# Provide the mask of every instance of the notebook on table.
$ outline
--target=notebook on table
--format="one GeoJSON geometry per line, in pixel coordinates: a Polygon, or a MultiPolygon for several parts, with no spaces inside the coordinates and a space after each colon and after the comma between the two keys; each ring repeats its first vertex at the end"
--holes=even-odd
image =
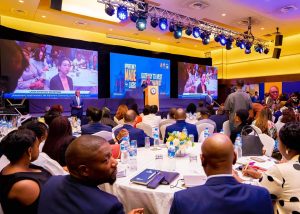
{"type": "Polygon", "coordinates": [[[130,181],[137,184],[146,185],[156,176],[154,175],[156,175],[161,171],[154,169],[148,169],[148,168],[144,170],[140,173],[131,179],[130,181]]]}

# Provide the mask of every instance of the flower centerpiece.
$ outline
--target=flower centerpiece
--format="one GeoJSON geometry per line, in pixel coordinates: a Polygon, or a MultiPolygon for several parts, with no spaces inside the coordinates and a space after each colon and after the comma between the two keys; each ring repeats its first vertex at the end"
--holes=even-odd
{"type": "Polygon", "coordinates": [[[168,132],[169,138],[168,136],[166,144],[169,149],[170,143],[171,142],[173,142],[173,144],[175,147],[175,152],[177,157],[185,156],[189,147],[193,147],[194,145],[194,141],[193,143],[185,132],[173,131],[175,132],[169,133],[168,132]]]}

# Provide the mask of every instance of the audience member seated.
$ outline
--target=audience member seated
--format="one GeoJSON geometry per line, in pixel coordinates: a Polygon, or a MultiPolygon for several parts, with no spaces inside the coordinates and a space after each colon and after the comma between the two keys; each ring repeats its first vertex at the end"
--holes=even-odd
{"type": "Polygon", "coordinates": [[[270,109],[266,107],[264,107],[261,111],[256,119],[251,123],[261,129],[262,133],[266,134],[268,135],[274,139],[276,139],[277,135],[277,130],[275,125],[272,121],[272,113],[270,109]]]}
{"type": "Polygon", "coordinates": [[[199,121],[196,124],[196,125],[204,123],[208,123],[214,126],[214,132],[216,132],[217,128],[216,122],[212,120],[209,118],[210,114],[207,108],[203,108],[200,113],[201,113],[201,117],[199,121]]]}
{"type": "Polygon", "coordinates": [[[111,127],[100,123],[100,122],[102,115],[102,111],[99,109],[95,107],[91,109],[90,115],[91,119],[91,122],[81,127],[81,131],[82,135],[87,134],[93,134],[97,132],[104,131],[112,132],[112,128],[111,127]]]}
{"type": "Polygon", "coordinates": [[[201,115],[201,113],[200,113],[202,109],[207,108],[203,105],[205,105],[205,102],[202,100],[201,99],[198,103],[197,114],[197,119],[200,119],[201,115]]]}
{"type": "Polygon", "coordinates": [[[82,115],[81,122],[81,126],[85,125],[91,122],[92,121],[91,118],[91,112],[92,112],[94,108],[93,106],[89,106],[88,108],[87,106],[86,113],[85,115],[82,115]]]}
{"type": "Polygon", "coordinates": [[[150,105],[145,105],[143,111],[140,115],[141,117],[142,115],[142,118],[145,116],[150,114],[150,105]]]}
{"type": "Polygon", "coordinates": [[[42,186],[47,181],[51,174],[42,168],[31,164],[31,162],[37,159],[39,154],[39,142],[35,135],[31,130],[25,129],[21,129],[19,130],[15,130],[9,133],[1,142],[1,149],[3,153],[8,159],[11,162],[0,172],[0,201],[5,214],[28,213],[33,214],[37,213],[38,200],[42,186]]]}
{"type": "Polygon", "coordinates": [[[187,107],[186,110],[186,114],[187,114],[186,118],[186,122],[193,124],[194,124],[198,121],[197,118],[196,109],[196,105],[194,103],[190,103],[187,107]]]}
{"type": "Polygon", "coordinates": [[[176,108],[170,108],[168,115],[168,118],[164,120],[161,121],[159,125],[159,128],[164,125],[167,124],[172,124],[176,122],[175,116],[176,112],[176,108]]]}
{"type": "Polygon", "coordinates": [[[146,115],[144,115],[143,119],[142,117],[142,122],[147,124],[151,126],[153,128],[159,128],[159,124],[161,120],[161,117],[156,115],[158,113],[158,109],[157,105],[153,105],[151,106],[150,107],[150,114],[146,115]]]}
{"type": "MultiPolygon", "coordinates": [[[[136,115],[136,113],[132,110],[128,110],[124,118],[125,123],[124,123],[123,127],[118,128],[114,133],[116,137],[122,129],[126,129],[129,133],[129,136],[130,140],[137,140],[137,145],[138,147],[142,147],[145,146],[145,137],[147,137],[147,136],[143,130],[138,128],[135,128],[133,127],[136,115]]],[[[153,138],[150,138],[150,142],[152,146],[153,143],[153,138]]]]}
{"type": "MultiPolygon", "coordinates": [[[[267,188],[275,205],[274,206],[274,213],[284,214],[287,213],[300,213],[300,184],[299,180],[300,174],[300,163],[299,165],[300,157],[299,158],[300,150],[300,122],[292,122],[286,124],[280,129],[279,134],[279,150],[283,157],[285,158],[286,162],[274,165],[265,172],[261,172],[257,171],[250,167],[243,170],[243,174],[254,178],[259,179],[258,185],[267,188]]],[[[238,177],[236,178],[240,181],[244,181],[238,177]]]]}
{"type": "Polygon", "coordinates": [[[283,109],[282,115],[275,125],[276,127],[276,129],[279,133],[280,130],[286,123],[291,122],[296,122],[296,116],[294,110],[290,107],[288,108],[284,110],[283,109]]]}
{"type": "Polygon", "coordinates": [[[220,132],[221,131],[223,127],[223,123],[228,120],[228,116],[229,115],[225,114],[224,106],[220,106],[218,110],[217,109],[217,113],[216,115],[212,115],[208,118],[211,120],[215,122],[216,123],[217,131],[218,132],[220,132]]]}
{"type": "Polygon", "coordinates": [[[110,126],[112,128],[118,125],[114,120],[112,120],[110,113],[110,109],[106,107],[103,107],[102,110],[102,116],[101,123],[105,125],[110,126]]]}
{"type": "Polygon", "coordinates": [[[128,109],[127,105],[123,104],[121,104],[118,108],[115,116],[114,117],[114,121],[118,124],[124,124],[124,117],[126,113],[128,110],[128,109]]]}
{"type": "Polygon", "coordinates": [[[136,115],[137,115],[135,121],[134,127],[136,128],[136,125],[141,122],[142,122],[142,116],[139,115],[138,107],[139,106],[135,103],[131,105],[130,109],[135,111],[136,115]]]}
{"type": "Polygon", "coordinates": [[[42,150],[44,152],[51,158],[55,160],[62,166],[66,166],[65,159],[65,152],[69,144],[76,138],[72,136],[72,129],[70,123],[68,119],[62,116],[59,116],[54,119],[51,123],[49,127],[49,133],[42,150]]]}
{"type": "Polygon", "coordinates": [[[230,138],[232,142],[233,143],[234,143],[237,136],[237,134],[241,134],[241,132],[244,126],[247,125],[247,121],[249,116],[249,114],[248,110],[240,109],[241,110],[237,110],[234,117],[234,127],[235,127],[231,132],[230,138]]]}
{"type": "Polygon", "coordinates": [[[49,111],[45,113],[44,118],[45,123],[48,125],[48,128],[53,120],[54,119],[57,117],[61,116],[61,113],[55,110],[49,110],[49,111]]]}
{"type": "Polygon", "coordinates": [[[55,111],[60,113],[61,114],[62,114],[64,110],[63,111],[63,106],[59,104],[54,104],[56,105],[52,105],[50,108],[50,111],[55,111]]]}
{"type": "Polygon", "coordinates": [[[198,134],[196,125],[185,122],[186,117],[186,113],[182,108],[178,108],[175,115],[176,121],[176,123],[169,126],[167,126],[164,138],[164,140],[165,142],[168,137],[168,133],[172,133],[174,131],[180,131],[180,132],[185,128],[187,129],[188,135],[190,134],[194,135],[194,142],[198,142],[198,134]]]}
{"type": "MultiPolygon", "coordinates": [[[[97,186],[104,183],[108,183],[112,184],[116,181],[117,167],[118,162],[112,157],[110,145],[101,137],[89,135],[83,135],[76,139],[68,148],[66,152],[66,161],[70,174],[65,176],[55,176],[50,179],[45,186],[41,194],[38,210],[38,213],[43,214],[56,214],[69,213],[94,214],[98,213],[113,214],[124,214],[123,206],[116,197],[99,189],[97,186]]],[[[131,210],[130,214],[144,213],[142,208],[131,210]]]]}
{"type": "Polygon", "coordinates": [[[252,109],[249,110],[249,117],[250,123],[257,118],[260,112],[264,107],[262,104],[258,103],[252,103],[252,109]]]}
{"type": "Polygon", "coordinates": [[[217,214],[221,213],[240,214],[244,213],[251,214],[273,214],[273,209],[270,196],[267,190],[263,188],[239,183],[232,175],[232,166],[236,161],[236,155],[231,141],[226,135],[220,134],[215,134],[205,140],[202,146],[201,162],[204,170],[207,176],[207,182],[203,185],[190,188],[175,193],[170,212],[170,214],[189,214],[202,213],[217,214]]]}

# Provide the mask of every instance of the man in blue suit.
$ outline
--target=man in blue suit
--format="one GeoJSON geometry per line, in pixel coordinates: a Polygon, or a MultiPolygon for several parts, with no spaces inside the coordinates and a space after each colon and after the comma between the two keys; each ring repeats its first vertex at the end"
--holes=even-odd
{"type": "Polygon", "coordinates": [[[175,115],[176,123],[169,126],[167,126],[164,138],[164,141],[165,143],[168,137],[168,133],[172,133],[174,131],[179,131],[181,132],[185,127],[187,130],[188,134],[193,134],[194,136],[194,141],[197,142],[198,142],[198,134],[196,125],[188,123],[185,122],[186,117],[186,113],[184,109],[180,108],[176,111],[175,115]]]}
{"type": "MultiPolygon", "coordinates": [[[[132,110],[128,110],[124,117],[124,120],[125,124],[114,132],[115,136],[117,136],[119,132],[123,129],[125,129],[129,132],[129,136],[130,140],[137,140],[137,146],[140,147],[144,147],[145,145],[145,137],[147,137],[147,136],[143,130],[138,128],[134,128],[134,122],[136,117],[136,113],[132,110]]],[[[153,138],[150,137],[150,144],[153,145],[153,138]]]]}
{"type": "MultiPolygon", "coordinates": [[[[101,190],[97,186],[104,183],[113,184],[116,180],[117,168],[118,162],[112,157],[111,150],[111,146],[101,137],[89,135],[83,135],[72,142],[69,146],[66,152],[66,161],[70,174],[65,176],[52,176],[43,187],[40,197],[38,211],[39,214],[60,214],[64,213],[81,214],[112,214],[124,214],[123,206],[115,196],[101,190]]],[[[137,208],[128,213],[132,214],[143,213],[143,209],[137,208]]]]}
{"type": "Polygon", "coordinates": [[[71,107],[71,116],[75,116],[80,119],[81,119],[83,112],[83,108],[84,104],[83,99],[80,98],[80,92],[81,91],[77,90],[75,92],[75,96],[76,97],[72,98],[72,101],[70,105],[71,107]]]}
{"type": "Polygon", "coordinates": [[[90,107],[89,110],[89,115],[91,119],[91,122],[85,125],[81,126],[81,132],[83,135],[86,134],[93,134],[101,131],[105,131],[112,132],[112,128],[109,126],[105,125],[101,123],[100,122],[100,121],[102,117],[102,111],[99,109],[95,107],[90,107]]]}
{"type": "Polygon", "coordinates": [[[273,208],[269,192],[265,189],[260,187],[239,183],[232,175],[232,166],[236,161],[236,155],[234,151],[233,144],[227,136],[222,134],[215,134],[205,140],[202,146],[202,152],[201,157],[202,165],[207,176],[207,180],[204,185],[194,187],[181,191],[175,193],[173,202],[170,210],[170,214],[191,214],[198,213],[221,214],[225,213],[236,214],[273,214],[273,208]]]}

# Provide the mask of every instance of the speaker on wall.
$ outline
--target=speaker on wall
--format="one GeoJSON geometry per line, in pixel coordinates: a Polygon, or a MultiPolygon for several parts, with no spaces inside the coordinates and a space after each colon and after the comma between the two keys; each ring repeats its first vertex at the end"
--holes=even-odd
{"type": "Polygon", "coordinates": [[[278,35],[275,36],[275,46],[282,46],[283,39],[283,35],[278,34],[278,35]]]}
{"type": "Polygon", "coordinates": [[[281,52],[281,48],[274,48],[272,59],[273,58],[279,59],[280,57],[281,52]]]}

